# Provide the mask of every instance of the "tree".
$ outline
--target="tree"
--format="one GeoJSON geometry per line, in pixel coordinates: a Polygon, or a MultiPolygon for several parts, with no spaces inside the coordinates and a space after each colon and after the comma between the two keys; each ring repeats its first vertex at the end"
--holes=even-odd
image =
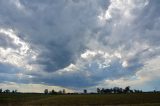
{"type": "Polygon", "coordinates": [[[6,93],[10,93],[10,91],[11,90],[7,89],[3,92],[6,93]]]}
{"type": "Polygon", "coordinates": [[[121,88],[120,87],[118,93],[123,93],[123,89],[121,88]]]}
{"type": "Polygon", "coordinates": [[[15,90],[15,93],[17,93],[17,90],[15,90]]]}
{"type": "Polygon", "coordinates": [[[59,89],[58,94],[62,94],[62,91],[60,90],[59,89]]]}
{"type": "Polygon", "coordinates": [[[66,92],[64,88],[62,92],[63,92],[64,95],[66,92]]]}
{"type": "Polygon", "coordinates": [[[144,91],[140,90],[134,90],[135,93],[142,93],[144,91]]]}
{"type": "Polygon", "coordinates": [[[0,93],[2,93],[2,87],[0,90],[0,93]]]}
{"type": "Polygon", "coordinates": [[[12,93],[17,93],[17,90],[12,90],[12,93]]]}
{"type": "Polygon", "coordinates": [[[45,89],[44,92],[44,94],[48,94],[48,89],[45,89]]]}
{"type": "Polygon", "coordinates": [[[105,93],[105,89],[103,87],[101,90],[101,94],[104,94],[105,93]]]}
{"type": "Polygon", "coordinates": [[[100,88],[97,88],[97,93],[100,94],[101,92],[100,88]]]}
{"type": "Polygon", "coordinates": [[[84,90],[84,94],[87,94],[87,90],[85,88],[84,90]]]}
{"type": "Polygon", "coordinates": [[[128,86],[124,89],[124,93],[129,93],[130,91],[130,86],[128,86]]]}
{"type": "Polygon", "coordinates": [[[56,93],[54,89],[52,89],[51,94],[55,94],[56,93]]]}

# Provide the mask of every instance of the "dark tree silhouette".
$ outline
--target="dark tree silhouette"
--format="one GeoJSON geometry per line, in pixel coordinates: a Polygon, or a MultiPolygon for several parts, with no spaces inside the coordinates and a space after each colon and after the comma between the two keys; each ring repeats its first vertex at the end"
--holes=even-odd
{"type": "Polygon", "coordinates": [[[55,90],[53,88],[50,92],[50,94],[56,94],[55,90]]]}
{"type": "Polygon", "coordinates": [[[105,93],[105,89],[103,87],[101,90],[101,94],[104,94],[105,93]]]}
{"type": "Polygon", "coordinates": [[[17,93],[17,90],[12,90],[12,93],[17,93]]]}
{"type": "Polygon", "coordinates": [[[44,92],[44,94],[48,94],[48,89],[45,89],[44,92]]]}
{"type": "Polygon", "coordinates": [[[11,90],[7,89],[3,92],[6,93],[10,93],[10,91],[11,90]]]}
{"type": "Polygon", "coordinates": [[[132,90],[131,91],[130,86],[125,87],[124,89],[119,87],[110,88],[104,89],[106,88],[99,89],[101,88],[97,88],[97,93],[102,94],[115,93],[132,93],[136,92],[134,93],[141,92],[143,91],[141,90],[132,90]]]}
{"type": "Polygon", "coordinates": [[[84,94],[87,94],[87,90],[85,88],[84,90],[84,94]]]}
{"type": "Polygon", "coordinates": [[[100,94],[101,92],[100,88],[97,88],[97,93],[100,94]]]}
{"type": "Polygon", "coordinates": [[[129,93],[130,91],[130,86],[128,86],[124,89],[124,93],[129,93]]]}
{"type": "Polygon", "coordinates": [[[62,92],[64,94],[66,94],[66,92],[64,88],[62,92]]]}
{"type": "Polygon", "coordinates": [[[58,94],[62,94],[62,91],[60,90],[59,89],[58,94]]]}
{"type": "Polygon", "coordinates": [[[1,94],[3,92],[1,88],[0,91],[1,94]]]}
{"type": "Polygon", "coordinates": [[[144,91],[140,90],[134,90],[135,93],[142,93],[144,91]]]}

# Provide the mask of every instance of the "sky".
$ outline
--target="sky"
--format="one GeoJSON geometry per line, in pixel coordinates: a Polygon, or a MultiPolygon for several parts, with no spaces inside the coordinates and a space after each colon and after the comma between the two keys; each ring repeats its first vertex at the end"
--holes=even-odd
{"type": "Polygon", "coordinates": [[[145,91],[156,90],[160,90],[160,15],[159,11],[160,7],[160,0],[0,0],[0,88],[7,89],[16,89],[22,92],[43,92],[44,88],[60,90],[65,88],[69,91],[88,89],[89,90],[93,90],[97,88],[108,88],[117,86],[122,88],[129,86],[134,89],[141,89],[145,91]]]}

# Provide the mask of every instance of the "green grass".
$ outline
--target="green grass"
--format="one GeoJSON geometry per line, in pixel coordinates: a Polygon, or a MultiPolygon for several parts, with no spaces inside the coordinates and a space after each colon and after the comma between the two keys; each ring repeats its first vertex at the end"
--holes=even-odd
{"type": "Polygon", "coordinates": [[[91,105],[98,106],[109,105],[114,106],[112,105],[125,106],[160,106],[160,93],[141,93],[137,94],[108,94],[100,95],[96,94],[92,95],[53,95],[35,94],[0,94],[0,105],[11,105],[16,106],[20,105],[27,106],[34,106],[32,105],[39,106],[60,106],[64,105],[73,106],[77,105],[80,106],[89,106],[87,105],[93,106],[91,105]]]}

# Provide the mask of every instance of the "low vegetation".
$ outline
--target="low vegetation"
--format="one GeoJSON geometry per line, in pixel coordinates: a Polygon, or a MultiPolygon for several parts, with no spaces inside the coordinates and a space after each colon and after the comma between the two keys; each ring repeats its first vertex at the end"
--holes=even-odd
{"type": "Polygon", "coordinates": [[[48,89],[46,89],[45,88],[44,93],[21,93],[16,91],[18,90],[9,91],[11,90],[4,90],[0,89],[0,106],[46,106],[61,106],[65,105],[72,106],[97,106],[111,106],[115,105],[120,106],[160,106],[160,92],[156,91],[148,92],[144,92],[140,90],[131,90],[129,86],[123,89],[118,87],[116,87],[108,89],[101,88],[103,89],[97,88],[97,92],[89,93],[88,93],[86,89],[85,89],[83,93],[66,93],[64,88],[62,91],[58,91],[58,92],[54,90],[48,91],[48,89]]]}
{"type": "Polygon", "coordinates": [[[74,106],[78,105],[79,106],[85,106],[92,105],[96,106],[111,105],[134,106],[160,106],[160,93],[136,93],[118,94],[82,94],[76,95],[78,94],[66,95],[54,95],[36,94],[22,94],[24,93],[9,94],[3,93],[5,94],[0,94],[0,105],[19,106],[17,105],[30,106],[34,105],[39,106],[59,106],[65,105],[74,106]]]}

